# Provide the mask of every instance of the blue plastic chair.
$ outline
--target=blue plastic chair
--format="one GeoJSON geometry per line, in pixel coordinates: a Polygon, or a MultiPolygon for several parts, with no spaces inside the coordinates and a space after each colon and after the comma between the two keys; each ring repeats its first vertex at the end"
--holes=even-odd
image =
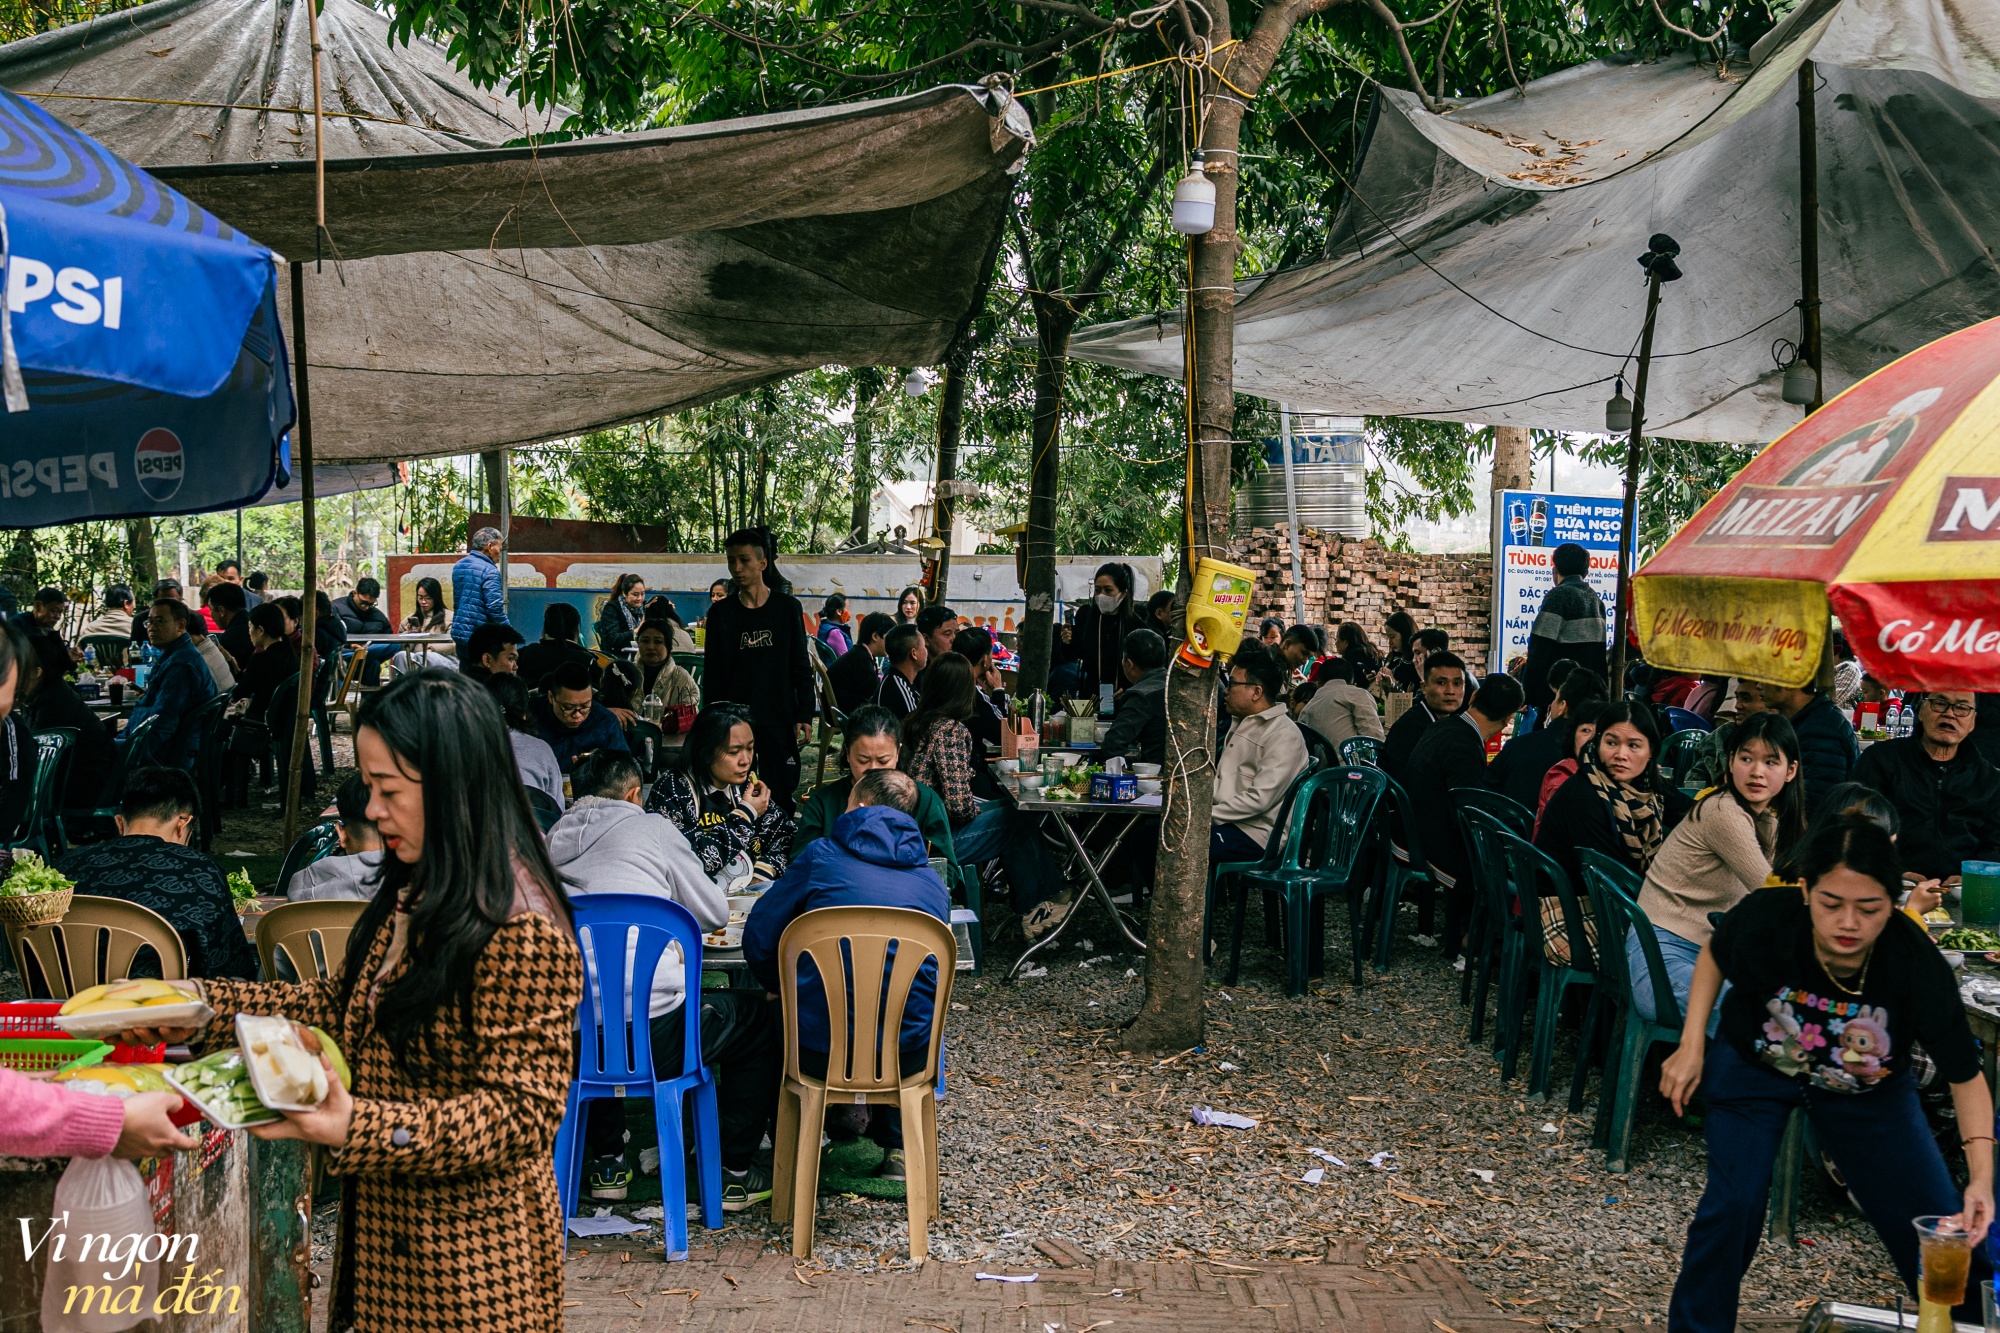
{"type": "Polygon", "coordinates": [[[579,1068],[556,1140],[555,1160],[563,1217],[573,1216],[584,1166],[583,1108],[591,1101],[624,1098],[629,1092],[654,1097],[668,1259],[685,1260],[688,1249],[683,1098],[693,1092],[703,1224],[713,1231],[722,1225],[722,1190],[717,1091],[711,1071],[702,1064],[700,1022],[701,930],[689,911],[671,900],[635,894],[578,894],[572,901],[579,946],[585,960],[586,982],[580,1013],[579,1068]],[[684,958],[685,1000],[676,1018],[686,1026],[682,1069],[667,1074],[654,1070],[647,1007],[654,972],[668,944],[678,942],[684,958]],[[630,992],[626,986],[628,947],[633,949],[630,992]]]}
{"type": "Polygon", "coordinates": [[[1665,706],[1660,709],[1662,722],[1672,731],[1691,730],[1706,733],[1712,730],[1712,725],[1708,720],[1692,710],[1675,706],[1665,706]]]}

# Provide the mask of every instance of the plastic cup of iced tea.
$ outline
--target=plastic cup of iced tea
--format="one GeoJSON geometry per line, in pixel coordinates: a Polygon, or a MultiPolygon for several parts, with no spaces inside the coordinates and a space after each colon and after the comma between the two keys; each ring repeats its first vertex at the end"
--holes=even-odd
{"type": "Polygon", "coordinates": [[[1924,1216],[1913,1220],[1920,1242],[1921,1297],[1923,1302],[1949,1308],[1961,1304],[1965,1299],[1972,1249],[1970,1233],[1964,1230],[1956,1217],[1924,1216]]]}

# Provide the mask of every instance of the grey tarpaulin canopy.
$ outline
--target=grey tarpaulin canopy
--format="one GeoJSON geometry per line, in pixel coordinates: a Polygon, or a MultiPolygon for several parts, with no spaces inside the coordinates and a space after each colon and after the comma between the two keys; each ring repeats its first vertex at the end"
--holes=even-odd
{"type": "MultiPolygon", "coordinates": [[[[1783,402],[1771,342],[1798,336],[1799,272],[1797,66],[1816,61],[1824,368],[1827,396],[1927,341],[2000,312],[2000,5],[1988,0],[1808,0],[1725,77],[1685,56],[1649,64],[1591,63],[1437,116],[1404,91],[1381,89],[1361,162],[1320,261],[1241,283],[1236,314],[1235,388],[1310,411],[1416,416],[1600,432],[1612,377],[1637,341],[1646,288],[1636,260],[1655,231],[1677,238],[1685,277],[1664,293],[1646,423],[1658,435],[1743,442],[1768,441],[1799,420],[1800,410],[1783,402]]],[[[1178,377],[1182,367],[1178,315],[1086,328],[1071,344],[1080,358],[1178,377]]]]}
{"type": "MultiPolygon", "coordinates": [[[[329,229],[342,260],[307,273],[315,457],[332,462],[457,454],[546,440],[727,395],[820,364],[916,365],[937,361],[969,309],[1002,225],[1014,167],[1029,139],[1025,114],[1001,92],[950,86],[907,97],[634,134],[517,146],[543,119],[470,84],[435,45],[391,46],[386,18],[353,0],[327,0],[321,13],[329,229]]],[[[0,81],[85,130],[239,228],[295,260],[315,255],[311,62],[304,0],[158,0],[133,10],[0,47],[0,81]]]]}

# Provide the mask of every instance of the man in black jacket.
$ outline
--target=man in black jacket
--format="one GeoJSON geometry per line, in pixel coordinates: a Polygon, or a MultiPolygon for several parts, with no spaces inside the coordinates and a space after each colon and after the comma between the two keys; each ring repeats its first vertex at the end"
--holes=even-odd
{"type": "MultiPolygon", "coordinates": [[[[394,628],[389,618],[379,607],[381,588],[378,580],[365,576],[358,580],[350,594],[332,601],[332,610],[349,635],[384,635],[393,633],[394,628]]],[[[373,687],[379,683],[380,664],[393,656],[398,649],[395,644],[372,644],[362,650],[367,654],[361,682],[364,687],[373,687]]]]}
{"type": "Polygon", "coordinates": [[[1417,815],[1424,851],[1446,895],[1447,910],[1443,940],[1447,949],[1462,950],[1472,897],[1467,854],[1459,834],[1452,789],[1482,787],[1486,766],[1486,744],[1522,706],[1523,691],[1518,681],[1503,673],[1493,673],[1483,680],[1463,715],[1443,718],[1425,730],[1410,757],[1403,781],[1417,815]]]}
{"type": "Polygon", "coordinates": [[[1563,543],[1552,551],[1551,560],[1556,582],[1543,599],[1531,628],[1527,658],[1521,674],[1528,706],[1546,710],[1555,695],[1547,683],[1548,669],[1556,660],[1567,658],[1603,677],[1607,671],[1607,615],[1601,596],[1588,582],[1589,552],[1577,543],[1563,543]]]}
{"type": "Polygon", "coordinates": [[[1435,722],[1460,712],[1465,695],[1465,667],[1461,658],[1451,652],[1438,652],[1425,659],[1423,684],[1420,695],[1388,731],[1382,747],[1381,766],[1392,777],[1408,788],[1408,762],[1424,732],[1435,722]]]}
{"type": "Polygon", "coordinates": [[[872,612],[863,617],[854,636],[854,646],[837,660],[828,672],[837,706],[843,715],[850,715],[858,709],[873,703],[880,684],[875,659],[886,657],[885,637],[895,626],[894,618],[886,613],[872,612]]]}
{"type": "Polygon", "coordinates": [[[1606,698],[1604,678],[1585,668],[1576,667],[1565,677],[1548,712],[1548,724],[1511,738],[1486,770],[1483,785],[1508,796],[1532,811],[1539,807],[1541,786],[1550,769],[1567,756],[1563,749],[1565,728],[1551,725],[1566,716],[1570,709],[1583,703],[1606,698]]]}
{"type": "Polygon", "coordinates": [[[1104,755],[1121,755],[1133,762],[1164,763],[1167,729],[1165,699],[1167,647],[1164,639],[1151,629],[1135,629],[1124,639],[1122,670],[1128,686],[1118,699],[1113,721],[1101,748],[1104,755]]]}
{"type": "Polygon", "coordinates": [[[1003,679],[994,661],[994,639],[992,633],[983,627],[970,626],[957,630],[949,650],[963,656],[971,665],[977,695],[973,716],[967,724],[976,740],[997,748],[1001,745],[1003,722],[1010,710],[1003,679]]]}
{"type": "Polygon", "coordinates": [[[1863,753],[1853,772],[1854,780],[1879,790],[1895,807],[1902,823],[1896,846],[1906,870],[1955,883],[1963,861],[2000,859],[2000,772],[1967,742],[1975,727],[1975,695],[1966,691],[1934,691],[1925,695],[1917,711],[1918,731],[1911,736],[1877,742],[1863,753]]]}
{"type": "Polygon", "coordinates": [[[1846,715],[1828,698],[1819,694],[1815,686],[1781,687],[1765,683],[1759,689],[1766,703],[1791,720],[1800,745],[1800,766],[1809,807],[1813,809],[1831,788],[1849,780],[1860,754],[1854,730],[1846,715]]]}
{"type": "Polygon", "coordinates": [[[900,722],[916,711],[920,695],[918,680],[929,659],[924,634],[914,625],[898,625],[884,637],[889,666],[881,681],[874,703],[889,710],[900,722]]]}

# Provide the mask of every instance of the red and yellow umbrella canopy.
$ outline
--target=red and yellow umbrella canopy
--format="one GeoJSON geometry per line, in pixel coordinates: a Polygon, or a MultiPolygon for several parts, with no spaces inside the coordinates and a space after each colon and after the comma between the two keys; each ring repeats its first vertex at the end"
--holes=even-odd
{"type": "Polygon", "coordinates": [[[1855,385],[1771,445],[1703,507],[1634,577],[1635,624],[1648,663],[1685,672],[1733,675],[1786,685],[1804,685],[1817,672],[1832,612],[1870,673],[1891,687],[2000,691],[2000,318],[1931,342],[1855,385]]]}

